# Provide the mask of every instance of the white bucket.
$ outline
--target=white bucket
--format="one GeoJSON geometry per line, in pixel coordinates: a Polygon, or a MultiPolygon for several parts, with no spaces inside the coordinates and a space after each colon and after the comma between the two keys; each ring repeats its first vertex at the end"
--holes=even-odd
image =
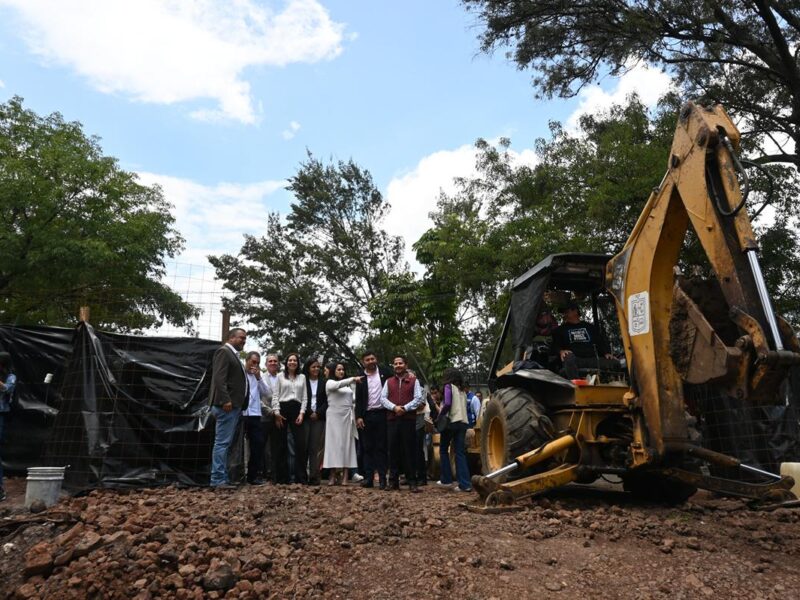
{"type": "Polygon", "coordinates": [[[30,507],[35,500],[41,500],[48,507],[57,503],[58,501],[64,477],[66,466],[64,467],[34,467],[28,468],[25,503],[25,507],[30,507]]]}
{"type": "Polygon", "coordinates": [[[780,466],[780,474],[783,476],[793,476],[795,483],[791,490],[796,497],[800,498],[800,463],[782,463],[780,466]]]}

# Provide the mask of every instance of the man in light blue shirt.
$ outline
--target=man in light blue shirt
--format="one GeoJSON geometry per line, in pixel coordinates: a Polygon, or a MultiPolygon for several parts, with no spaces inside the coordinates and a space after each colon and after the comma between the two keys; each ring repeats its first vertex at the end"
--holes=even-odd
{"type": "Polygon", "coordinates": [[[245,357],[245,368],[249,393],[248,403],[242,412],[250,453],[247,470],[247,482],[251,485],[263,485],[265,481],[264,457],[265,435],[262,419],[262,413],[271,413],[268,403],[271,393],[260,370],[260,353],[251,350],[245,357]]]}

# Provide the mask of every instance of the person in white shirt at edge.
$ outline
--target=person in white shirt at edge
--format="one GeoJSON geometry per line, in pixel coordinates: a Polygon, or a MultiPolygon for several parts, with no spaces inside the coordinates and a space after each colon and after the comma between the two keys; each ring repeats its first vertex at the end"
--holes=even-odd
{"type": "Polygon", "coordinates": [[[381,403],[387,410],[387,427],[390,482],[388,489],[399,490],[399,468],[403,465],[407,482],[411,492],[419,492],[415,478],[416,411],[423,402],[422,389],[417,379],[407,368],[407,362],[404,356],[399,355],[393,358],[394,375],[386,380],[382,390],[381,403]]]}
{"type": "Polygon", "coordinates": [[[265,484],[264,458],[265,436],[262,421],[262,402],[271,396],[271,392],[262,376],[260,368],[260,354],[255,351],[249,351],[245,359],[245,371],[248,382],[249,396],[249,401],[243,412],[245,430],[249,445],[249,458],[247,470],[247,483],[253,485],[261,485],[265,484]]]}
{"type": "Polygon", "coordinates": [[[320,471],[325,439],[326,419],[328,403],[325,385],[325,380],[321,375],[321,366],[319,358],[313,356],[307,360],[303,368],[303,372],[306,377],[307,392],[309,400],[309,407],[305,419],[308,424],[308,485],[320,485],[320,471]]]}
{"type": "Polygon", "coordinates": [[[332,376],[325,384],[328,403],[328,408],[326,417],[325,444],[323,463],[323,468],[330,469],[329,485],[339,482],[347,483],[348,469],[357,467],[357,459],[355,442],[358,437],[354,410],[355,396],[355,385],[361,382],[362,377],[355,377],[345,378],[346,372],[345,365],[340,362],[328,364],[328,369],[332,376]]]}
{"type": "Polygon", "coordinates": [[[307,428],[304,424],[304,416],[308,408],[308,400],[305,377],[300,371],[300,359],[298,353],[290,353],[286,358],[284,372],[277,375],[276,386],[272,390],[272,402],[273,416],[278,440],[275,446],[277,453],[275,457],[276,481],[280,483],[289,483],[287,435],[290,430],[293,434],[295,446],[295,482],[300,483],[307,483],[306,467],[307,461],[306,445],[307,439],[307,428]]]}
{"type": "Polygon", "coordinates": [[[266,367],[267,371],[263,376],[270,392],[267,398],[267,403],[266,410],[262,410],[262,424],[264,428],[265,438],[265,472],[269,474],[273,483],[277,483],[276,478],[275,457],[277,453],[275,446],[278,439],[271,406],[272,396],[272,390],[277,387],[277,377],[280,370],[280,357],[276,354],[266,354],[266,367]]]}

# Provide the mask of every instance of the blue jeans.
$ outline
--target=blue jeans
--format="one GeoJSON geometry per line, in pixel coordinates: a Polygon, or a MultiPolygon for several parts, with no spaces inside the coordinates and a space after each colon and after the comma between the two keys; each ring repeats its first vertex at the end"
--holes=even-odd
{"type": "Polygon", "coordinates": [[[463,490],[467,490],[471,489],[471,484],[469,471],[466,457],[465,442],[465,437],[467,429],[467,423],[451,423],[440,436],[440,460],[441,482],[445,484],[452,483],[453,479],[449,457],[449,446],[452,444],[455,454],[455,464],[459,488],[463,490]]]}
{"type": "Polygon", "coordinates": [[[226,412],[220,407],[216,406],[212,406],[212,413],[216,419],[214,447],[212,453],[212,465],[210,482],[211,486],[215,486],[229,483],[227,469],[227,459],[228,451],[235,433],[240,416],[242,410],[234,408],[230,412],[226,412]]]}

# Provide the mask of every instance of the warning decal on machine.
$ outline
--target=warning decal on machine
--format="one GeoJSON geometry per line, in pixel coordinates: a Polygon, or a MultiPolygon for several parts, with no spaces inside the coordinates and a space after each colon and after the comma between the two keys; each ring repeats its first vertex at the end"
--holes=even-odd
{"type": "Polygon", "coordinates": [[[645,291],[639,293],[633,294],[628,297],[628,308],[629,334],[632,336],[640,335],[649,333],[650,329],[649,300],[649,293],[645,291]]]}

